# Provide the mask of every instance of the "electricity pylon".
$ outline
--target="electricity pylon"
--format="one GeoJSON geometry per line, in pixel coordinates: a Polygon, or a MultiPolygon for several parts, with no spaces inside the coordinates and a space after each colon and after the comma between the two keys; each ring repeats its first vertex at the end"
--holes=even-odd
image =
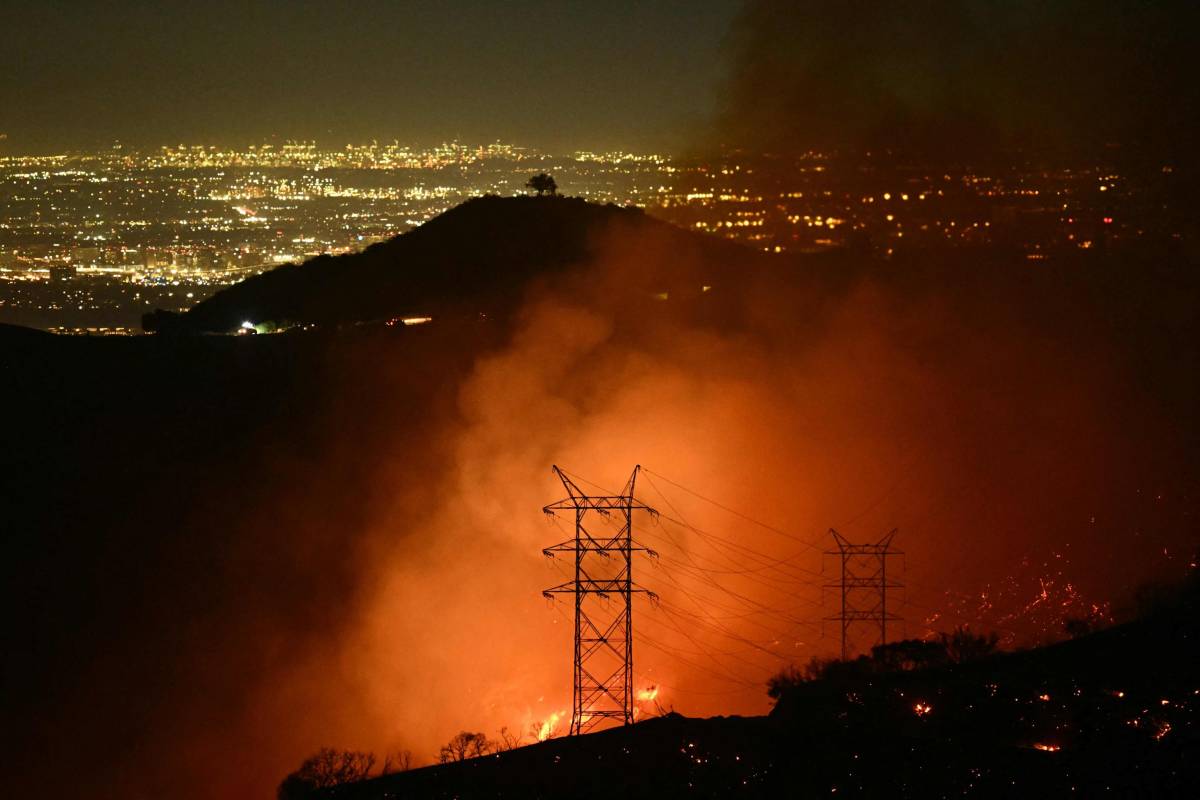
{"type": "Polygon", "coordinates": [[[826,555],[840,556],[841,573],[839,582],[825,584],[829,588],[839,588],[841,593],[840,613],[826,618],[831,621],[839,621],[841,629],[841,659],[846,660],[849,654],[848,637],[851,627],[858,622],[878,626],[878,645],[887,644],[887,623],[903,618],[888,611],[887,590],[891,588],[901,588],[903,584],[889,580],[887,576],[887,557],[903,554],[902,551],[891,549],[891,543],[898,530],[894,529],[874,544],[852,544],[834,529],[830,530],[838,549],[826,551],[826,555]]]}
{"type": "Polygon", "coordinates": [[[575,519],[575,538],[542,550],[547,557],[571,553],[574,564],[574,579],[542,592],[551,601],[556,593],[574,595],[574,679],[570,735],[583,733],[611,719],[626,725],[634,722],[634,704],[632,596],[641,592],[656,600],[656,594],[637,586],[632,580],[632,553],[643,552],[656,557],[656,552],[636,544],[632,536],[634,510],[658,513],[635,498],[634,489],[640,466],[636,466],[621,495],[587,495],[556,466],[552,468],[566,489],[569,497],[544,507],[543,512],[552,516],[558,511],[573,511],[575,519]],[[613,609],[612,595],[619,597],[613,609]]]}

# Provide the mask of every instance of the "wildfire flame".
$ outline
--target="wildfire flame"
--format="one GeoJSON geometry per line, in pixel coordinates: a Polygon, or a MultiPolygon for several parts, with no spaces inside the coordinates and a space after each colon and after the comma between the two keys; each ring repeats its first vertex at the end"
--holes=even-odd
{"type": "Polygon", "coordinates": [[[1036,743],[1032,746],[1038,750],[1049,752],[1056,752],[1061,750],[1061,746],[1053,744],[1036,743]]]}
{"type": "Polygon", "coordinates": [[[655,684],[644,689],[637,691],[636,697],[639,702],[649,702],[657,699],[659,692],[659,687],[655,684]]]}
{"type": "Polygon", "coordinates": [[[553,736],[558,723],[565,716],[565,712],[554,712],[545,720],[541,724],[537,732],[536,738],[539,742],[544,741],[553,736]]]}
{"type": "Polygon", "coordinates": [[[918,702],[914,705],[914,713],[919,716],[924,716],[928,714],[932,711],[932,706],[926,703],[918,702]]]}

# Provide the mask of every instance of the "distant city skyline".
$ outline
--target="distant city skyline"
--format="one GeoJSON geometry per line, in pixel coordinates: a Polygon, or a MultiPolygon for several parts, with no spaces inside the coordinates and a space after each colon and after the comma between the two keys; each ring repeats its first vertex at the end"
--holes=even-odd
{"type": "Polygon", "coordinates": [[[184,143],[239,145],[265,140],[304,139],[324,144],[398,139],[420,145],[446,141],[516,141],[559,152],[587,149],[677,150],[687,142],[687,131],[711,121],[722,71],[722,43],[741,3],[736,0],[594,3],[460,1],[451,3],[361,1],[336,5],[307,2],[215,2],[194,6],[86,2],[23,4],[0,15],[0,40],[11,66],[0,74],[0,101],[7,110],[0,124],[0,153],[17,154],[100,148],[116,141],[139,147],[184,143]]]}
{"type": "Polygon", "coordinates": [[[405,232],[475,196],[524,194],[531,173],[553,173],[561,193],[595,202],[634,205],[683,228],[728,238],[760,251],[794,254],[846,249],[887,258],[904,251],[1000,245],[1034,263],[1195,241],[1187,205],[1177,202],[1175,170],[1157,167],[1126,172],[1117,168],[1071,164],[1033,166],[1022,160],[984,170],[901,168],[863,171],[864,161],[812,154],[793,160],[676,158],[669,155],[587,152],[559,156],[512,144],[444,143],[430,147],[385,143],[326,148],[306,143],[221,148],[201,145],[111,149],[44,156],[0,156],[0,205],[6,212],[0,236],[0,321],[68,333],[134,333],[141,314],[157,308],[181,312],[222,288],[285,263],[352,252],[405,232]]]}

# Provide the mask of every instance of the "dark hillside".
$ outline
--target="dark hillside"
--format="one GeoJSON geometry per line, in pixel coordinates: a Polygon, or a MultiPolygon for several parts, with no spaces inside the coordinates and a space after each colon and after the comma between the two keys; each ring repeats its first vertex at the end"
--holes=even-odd
{"type": "Polygon", "coordinates": [[[304,263],[281,267],[219,292],[179,317],[159,313],[149,325],[191,331],[230,332],[244,321],[328,324],[385,320],[396,316],[493,315],[512,310],[530,281],[559,274],[595,255],[603,237],[615,231],[653,237],[658,245],[644,255],[630,293],[664,292],[680,279],[679,266],[686,265],[694,289],[725,262],[745,260],[749,251],[727,241],[687,232],[647,216],[638,209],[596,205],[575,198],[487,196],[468,201],[413,230],[355,254],[319,257],[304,263]]]}
{"type": "MultiPolygon", "coordinates": [[[[257,694],[262,675],[287,669],[335,636],[362,579],[357,567],[363,522],[397,497],[393,481],[437,472],[440,453],[430,434],[478,349],[477,331],[440,327],[249,337],[61,337],[20,330],[0,330],[0,413],[5,421],[0,460],[3,556],[0,567],[5,629],[3,746],[12,764],[5,786],[18,795],[109,797],[179,796],[182,749],[212,747],[214,732],[245,728],[245,706],[257,694]],[[43,766],[69,749],[74,770],[47,770],[43,766]]],[[[188,788],[184,796],[239,796],[270,751],[259,747],[255,766],[241,771],[224,756],[225,771],[188,788]]]]}

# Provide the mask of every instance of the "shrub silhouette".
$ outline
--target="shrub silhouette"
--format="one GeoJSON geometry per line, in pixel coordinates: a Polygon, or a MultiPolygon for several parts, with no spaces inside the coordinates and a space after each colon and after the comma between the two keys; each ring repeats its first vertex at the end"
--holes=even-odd
{"type": "Polygon", "coordinates": [[[813,657],[804,668],[789,666],[767,680],[768,695],[774,699],[779,699],[793,688],[803,683],[822,680],[837,681],[852,681],[877,674],[933,669],[985,659],[996,653],[999,639],[996,634],[974,634],[965,625],[948,634],[943,633],[933,640],[909,639],[875,646],[869,655],[863,655],[851,660],[827,659],[813,657]]]}
{"type": "Polygon", "coordinates": [[[878,671],[909,671],[940,666],[946,663],[949,657],[945,644],[941,641],[929,641],[918,639],[909,639],[875,646],[871,652],[871,659],[876,665],[878,671]]]}
{"type": "Polygon", "coordinates": [[[952,634],[940,634],[939,641],[945,649],[947,659],[953,663],[963,663],[980,660],[991,656],[996,652],[999,639],[997,634],[972,634],[966,626],[958,627],[952,634]]]}

